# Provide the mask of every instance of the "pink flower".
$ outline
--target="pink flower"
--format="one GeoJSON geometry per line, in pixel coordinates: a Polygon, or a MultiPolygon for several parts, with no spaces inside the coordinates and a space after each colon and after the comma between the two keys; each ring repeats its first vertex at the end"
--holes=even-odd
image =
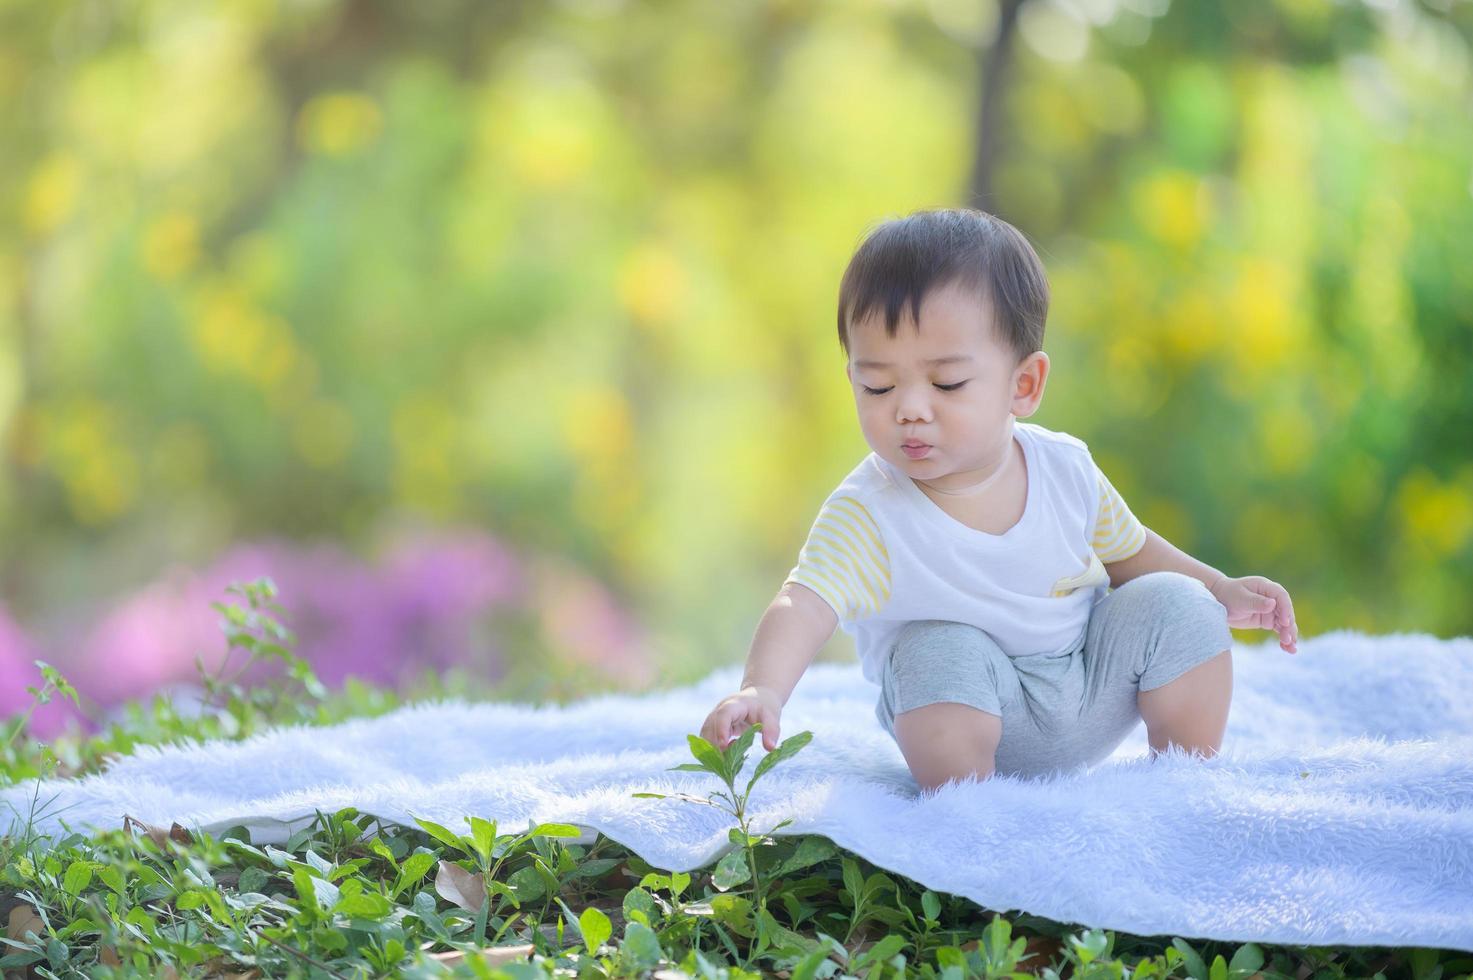
{"type": "MultiPolygon", "coordinates": [[[[367,566],[333,543],[297,545],[277,540],[236,545],[201,572],[177,565],[167,568],[158,580],[122,597],[96,622],[57,639],[54,656],[38,655],[56,666],[76,686],[90,715],[129,699],[145,699],[157,690],[197,682],[196,655],[210,674],[232,676],[248,659],[239,648],[226,661],[226,640],[214,602],[249,608],[245,597],[226,592],[228,586],[267,577],[277,585],[278,620],[295,635],[294,652],[305,658],[325,685],[337,688],[349,675],[377,685],[400,686],[427,671],[463,665],[494,681],[506,672],[506,656],[489,628],[498,615],[525,609],[540,626],[548,650],[627,683],[648,683],[652,673],[644,634],[607,589],[569,563],[548,558],[524,562],[485,531],[453,530],[403,530],[384,539],[377,564],[367,566]]],[[[40,672],[30,664],[38,656],[16,625],[0,616],[0,714],[13,715],[31,703],[25,685],[40,686],[40,672]]],[[[33,715],[30,731],[42,739],[59,733],[68,719],[82,717],[69,703],[52,702],[33,715]]],[[[239,682],[252,685],[278,673],[277,662],[255,663],[239,682]]]]}

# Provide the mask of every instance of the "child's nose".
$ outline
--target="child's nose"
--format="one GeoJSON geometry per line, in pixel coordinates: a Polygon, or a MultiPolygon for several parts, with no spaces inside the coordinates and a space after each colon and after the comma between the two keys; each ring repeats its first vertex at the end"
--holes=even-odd
{"type": "Polygon", "coordinates": [[[901,405],[897,413],[897,422],[901,424],[920,421],[930,421],[932,414],[930,404],[922,398],[912,398],[908,400],[902,400],[901,405]]]}

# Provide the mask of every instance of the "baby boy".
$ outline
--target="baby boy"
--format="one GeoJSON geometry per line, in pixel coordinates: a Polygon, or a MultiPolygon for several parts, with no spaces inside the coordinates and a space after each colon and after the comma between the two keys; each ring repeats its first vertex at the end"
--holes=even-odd
{"type": "Polygon", "coordinates": [[[1152,758],[1172,745],[1204,757],[1219,751],[1232,695],[1231,627],[1274,629],[1284,651],[1297,652],[1297,628],[1289,594],[1264,576],[1230,577],[1182,552],[1137,520],[1079,438],[1025,421],[1041,404],[1051,362],[1041,348],[1050,295],[1041,261],[1023,234],[1005,221],[973,209],[926,210],[882,223],[867,236],[848,263],[839,291],[838,332],[863,436],[873,451],[825,499],[795,566],[756,628],[740,690],[711,710],[700,735],[720,749],[758,722],[767,751],[777,748],[782,706],[837,625],[854,636],[863,676],[881,689],[874,711],[923,790],[996,772],[1034,775],[1101,762],[1144,718],[1152,758]]]}

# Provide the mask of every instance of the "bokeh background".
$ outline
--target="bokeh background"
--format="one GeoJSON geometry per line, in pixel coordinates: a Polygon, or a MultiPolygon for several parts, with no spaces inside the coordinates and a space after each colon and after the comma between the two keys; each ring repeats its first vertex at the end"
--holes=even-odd
{"type": "MultiPolygon", "coordinates": [[[[483,2],[479,0],[6,0],[0,12],[0,716],[23,710],[43,657],[77,684],[85,711],[51,703],[33,721],[40,734],[189,678],[226,652],[214,610],[230,582],[272,576],[303,654],[328,684],[458,672],[507,696],[538,699],[679,684],[744,658],[759,615],[788,573],[821,500],[865,453],[834,330],[837,282],[852,249],[875,222],[925,206],[973,204],[1024,228],[1046,259],[1055,296],[1045,342],[1054,367],[1038,423],[1082,437],[1138,515],[1171,542],[1231,574],[1265,574],[1290,588],[1304,637],[1335,630],[1473,634],[1473,4],[1459,0],[1233,0],[824,0],[483,2]]],[[[838,632],[820,658],[852,659],[851,640],[838,632]]]]}

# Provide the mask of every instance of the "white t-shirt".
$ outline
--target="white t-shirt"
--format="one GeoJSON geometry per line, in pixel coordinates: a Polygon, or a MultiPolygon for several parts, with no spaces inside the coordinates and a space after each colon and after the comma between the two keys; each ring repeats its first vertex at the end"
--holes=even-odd
{"type": "Polygon", "coordinates": [[[1109,591],[1109,576],[1103,565],[1136,554],[1146,541],[1145,530],[1094,462],[1083,440],[1015,419],[1014,432],[1027,461],[1027,498],[1022,518],[1001,536],[966,526],[942,510],[907,474],[871,452],[826,499],[788,580],[812,589],[834,608],[841,628],[855,637],[863,677],[879,685],[884,656],[905,622],[934,619],[970,623],[989,633],[1010,658],[1060,652],[1076,644],[1087,627],[1091,607],[1109,591]]]}

